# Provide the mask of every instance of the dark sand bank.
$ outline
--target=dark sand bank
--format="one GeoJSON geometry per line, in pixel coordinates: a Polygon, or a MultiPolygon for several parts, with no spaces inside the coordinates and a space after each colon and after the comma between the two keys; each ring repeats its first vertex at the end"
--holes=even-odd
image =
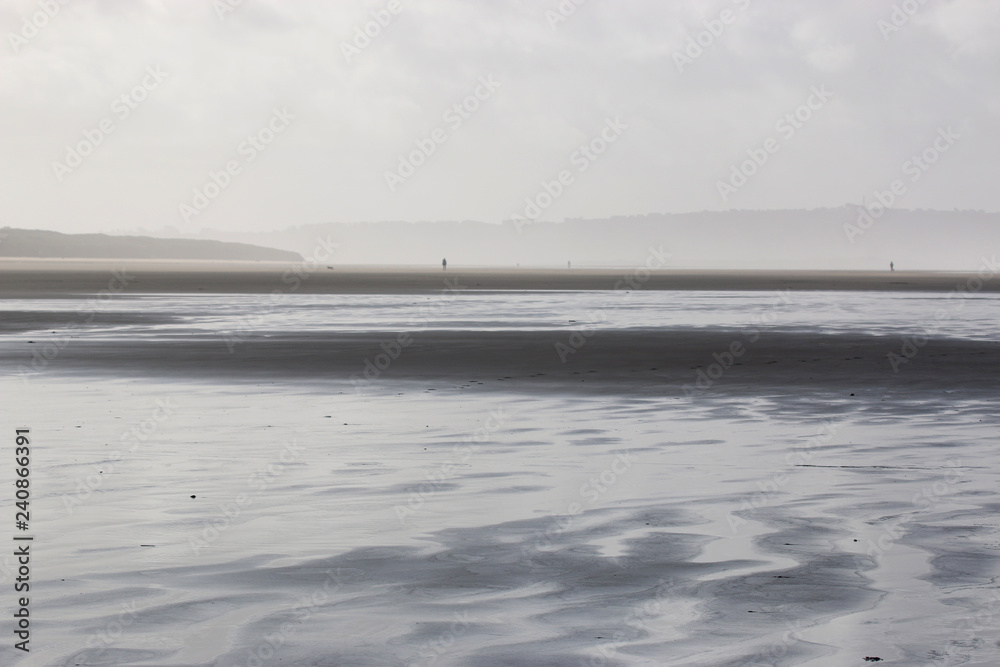
{"type": "Polygon", "coordinates": [[[471,268],[451,267],[446,273],[439,268],[330,266],[323,264],[289,264],[270,262],[214,262],[130,260],[0,260],[0,296],[23,296],[40,297],[73,294],[94,294],[110,288],[115,294],[166,293],[267,293],[278,290],[284,293],[416,293],[455,289],[510,290],[603,290],[626,289],[668,290],[843,290],[952,291],[973,281],[973,291],[1000,292],[1000,281],[978,279],[975,273],[938,272],[838,271],[648,270],[643,266],[602,269],[471,268]]]}
{"type": "MultiPolygon", "coordinates": [[[[460,331],[384,332],[301,335],[263,332],[244,337],[178,335],[153,339],[70,339],[41,372],[70,371],[246,381],[284,378],[323,381],[355,381],[364,385],[385,385],[397,381],[444,382],[458,387],[515,389],[556,384],[577,391],[653,390],[675,395],[693,387],[695,394],[770,385],[788,392],[831,389],[850,393],[878,389],[994,391],[1000,371],[1000,342],[932,338],[894,372],[888,353],[900,354],[904,344],[902,337],[852,334],[820,334],[808,331],[670,329],[666,330],[594,330],[576,350],[569,341],[573,331],[460,331]]],[[[8,374],[31,369],[33,360],[58,337],[44,330],[29,341],[8,342],[0,348],[0,357],[8,374]]]]}

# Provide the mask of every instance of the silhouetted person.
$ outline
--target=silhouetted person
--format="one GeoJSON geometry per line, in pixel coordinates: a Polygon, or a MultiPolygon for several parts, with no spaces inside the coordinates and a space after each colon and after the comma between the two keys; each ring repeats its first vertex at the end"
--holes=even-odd
{"type": "Polygon", "coordinates": [[[448,260],[444,259],[442,261],[442,269],[445,270],[446,270],[447,266],[447,261],[448,260]]]}
{"type": "Polygon", "coordinates": [[[567,268],[570,269],[571,267],[571,263],[569,260],[567,263],[567,268]]]}
{"type": "Polygon", "coordinates": [[[890,271],[894,271],[894,262],[891,261],[890,264],[890,271]]]}

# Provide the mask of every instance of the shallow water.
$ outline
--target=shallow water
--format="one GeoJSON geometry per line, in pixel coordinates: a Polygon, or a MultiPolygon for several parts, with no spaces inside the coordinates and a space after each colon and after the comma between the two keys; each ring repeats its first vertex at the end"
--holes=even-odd
{"type": "Polygon", "coordinates": [[[242,331],[264,336],[270,333],[316,333],[425,330],[540,331],[596,326],[603,329],[691,327],[726,329],[761,326],[817,332],[842,332],[891,335],[927,330],[938,336],[984,340],[1000,340],[996,319],[1000,306],[1000,294],[881,292],[787,292],[636,291],[522,292],[445,290],[433,295],[358,294],[311,295],[288,293],[279,294],[123,295],[106,300],[86,299],[0,299],[0,312],[47,313],[54,322],[82,324],[91,312],[137,314],[172,318],[145,326],[133,324],[87,326],[87,333],[95,336],[144,335],[168,337],[172,334],[220,336],[242,331]]]}
{"type": "MultiPolygon", "coordinates": [[[[998,485],[996,399],[991,395],[900,390],[856,403],[818,384],[805,406],[798,391],[709,392],[694,400],[634,395],[609,385],[592,396],[521,384],[508,389],[409,379],[356,390],[344,381],[288,378],[237,384],[231,378],[63,373],[57,360],[27,381],[3,377],[3,432],[29,425],[34,439],[32,651],[27,657],[5,643],[0,662],[21,665],[625,665],[864,664],[863,656],[880,656],[889,664],[997,664],[1000,605],[996,576],[998,485]]],[[[802,330],[915,331],[945,295],[808,294],[774,307],[774,294],[642,294],[614,312],[616,327],[744,326],[764,309],[777,308],[773,327],[802,330]],[[830,299],[840,304],[835,317],[821,308],[830,299]]],[[[440,309],[427,328],[569,328],[613,294],[463,295],[440,309]]],[[[173,323],[98,326],[83,337],[159,340],[182,335],[218,335],[254,314],[255,299],[228,296],[122,298],[108,309],[177,316],[173,323]]],[[[254,335],[288,331],[406,330],[414,297],[309,297],[257,321],[254,335]]],[[[961,319],[946,320],[950,337],[995,341],[995,297],[968,303],[961,319]]],[[[80,303],[7,301],[4,309],[73,312],[80,303]]],[[[18,345],[38,331],[5,335],[3,345],[18,345]]],[[[0,577],[10,586],[12,559],[6,559],[0,577]]]]}

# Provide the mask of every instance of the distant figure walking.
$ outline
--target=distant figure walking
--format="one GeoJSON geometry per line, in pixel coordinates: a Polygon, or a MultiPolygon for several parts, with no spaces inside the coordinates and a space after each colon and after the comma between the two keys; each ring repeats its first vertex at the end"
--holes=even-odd
{"type": "Polygon", "coordinates": [[[444,259],[442,261],[442,269],[445,270],[446,270],[447,266],[447,261],[448,260],[444,259]]]}
{"type": "Polygon", "coordinates": [[[571,269],[571,262],[569,261],[567,261],[567,269],[571,269]]]}
{"type": "Polygon", "coordinates": [[[890,271],[894,271],[894,262],[891,261],[890,264],[890,271]]]}

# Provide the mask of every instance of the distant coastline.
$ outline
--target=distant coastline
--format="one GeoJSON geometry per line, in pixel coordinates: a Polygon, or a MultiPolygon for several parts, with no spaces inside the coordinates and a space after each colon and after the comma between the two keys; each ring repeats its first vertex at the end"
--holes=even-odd
{"type": "Polygon", "coordinates": [[[0,230],[0,258],[130,259],[137,258],[146,259],[264,261],[297,261],[303,259],[299,253],[246,243],[214,240],[157,238],[144,236],[122,236],[102,234],[65,234],[53,231],[24,229],[5,227],[0,230]]]}
{"type": "Polygon", "coordinates": [[[112,280],[120,287],[114,293],[334,293],[426,293],[469,290],[671,290],[746,291],[762,290],[955,292],[963,295],[1000,291],[995,268],[985,266],[980,272],[840,271],[687,270],[634,267],[591,269],[556,269],[476,267],[452,267],[374,266],[331,266],[312,259],[299,262],[195,261],[183,260],[0,258],[0,297],[100,293],[112,280]]]}

